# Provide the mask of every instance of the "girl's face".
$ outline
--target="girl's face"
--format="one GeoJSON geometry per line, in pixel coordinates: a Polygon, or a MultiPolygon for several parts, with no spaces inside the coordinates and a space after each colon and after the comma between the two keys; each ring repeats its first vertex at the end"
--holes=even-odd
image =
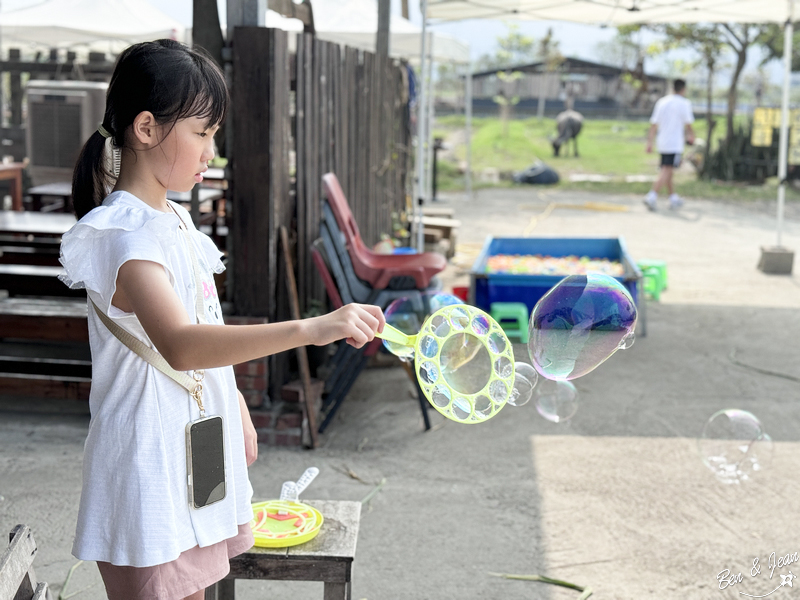
{"type": "Polygon", "coordinates": [[[168,124],[160,126],[161,143],[152,148],[153,170],[156,178],[165,189],[180,192],[190,191],[195,184],[203,181],[202,173],[207,170],[209,161],[214,158],[214,135],[218,129],[218,125],[210,126],[206,120],[198,117],[189,117],[177,121],[174,125],[168,124]]]}

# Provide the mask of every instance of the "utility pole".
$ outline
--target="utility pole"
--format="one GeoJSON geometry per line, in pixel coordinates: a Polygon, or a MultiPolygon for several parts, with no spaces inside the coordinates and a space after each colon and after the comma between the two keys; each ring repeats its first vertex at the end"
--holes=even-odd
{"type": "Polygon", "coordinates": [[[401,0],[401,14],[404,19],[409,19],[409,7],[408,0],[401,0]]]}

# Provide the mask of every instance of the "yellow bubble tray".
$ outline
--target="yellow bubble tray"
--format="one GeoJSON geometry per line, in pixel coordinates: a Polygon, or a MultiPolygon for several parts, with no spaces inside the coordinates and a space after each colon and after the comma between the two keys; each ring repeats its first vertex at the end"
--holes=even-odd
{"type": "Polygon", "coordinates": [[[324,520],[320,512],[307,504],[277,500],[272,500],[253,504],[254,518],[251,524],[255,540],[255,546],[267,548],[278,548],[295,546],[312,540],[319,532],[324,520]]]}

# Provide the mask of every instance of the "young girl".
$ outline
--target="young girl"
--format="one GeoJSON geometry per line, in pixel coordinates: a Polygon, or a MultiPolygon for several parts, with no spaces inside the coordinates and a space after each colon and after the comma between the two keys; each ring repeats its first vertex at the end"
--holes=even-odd
{"type": "Polygon", "coordinates": [[[224,326],[216,294],[196,294],[201,289],[214,289],[213,274],[223,270],[219,252],[209,238],[196,230],[186,209],[167,200],[167,190],[188,191],[200,181],[213,155],[213,136],[225,116],[229,98],[221,72],[209,57],[168,39],[134,45],[120,55],[109,86],[103,123],[85,144],[73,175],[73,198],[79,222],[63,237],[61,261],[66,285],[86,288],[89,300],[89,327],[94,377],[90,397],[91,419],[85,450],[82,493],[73,552],[79,559],[97,561],[110,600],[202,598],[204,589],[229,573],[228,559],[251,548],[251,489],[246,468],[257,458],[257,437],[244,401],[236,389],[232,365],[307,344],[324,345],[343,338],[358,348],[384,327],[383,314],[377,307],[351,304],[323,317],[264,325],[224,326]],[[202,401],[208,414],[223,417],[225,495],[221,500],[200,508],[190,507],[187,477],[186,425],[200,417],[199,407],[188,391],[120,341],[114,323],[158,352],[175,371],[191,371],[198,380],[204,370],[202,401]],[[109,172],[111,145],[121,152],[118,176],[109,172]]]}

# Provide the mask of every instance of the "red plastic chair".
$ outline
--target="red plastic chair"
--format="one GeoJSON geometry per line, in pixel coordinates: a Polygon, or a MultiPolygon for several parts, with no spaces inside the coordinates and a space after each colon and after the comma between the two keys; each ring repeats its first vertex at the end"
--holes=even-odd
{"type": "Polygon", "coordinates": [[[356,275],[376,289],[386,289],[394,277],[404,278],[413,277],[417,289],[423,290],[429,286],[432,278],[446,267],[447,261],[444,256],[434,253],[403,255],[385,255],[376,253],[366,246],[360,236],[359,230],[337,178],[332,172],[322,176],[328,203],[334,214],[340,230],[344,233],[348,250],[356,275]]]}
{"type": "MultiPolygon", "coordinates": [[[[376,337],[370,343],[358,350],[346,345],[346,341],[341,341],[339,361],[331,376],[330,391],[323,401],[323,408],[328,408],[323,420],[319,427],[319,433],[323,433],[330,423],[369,358],[378,352],[382,344],[382,340],[376,337]]],[[[312,258],[316,268],[324,283],[326,290],[334,308],[339,308],[343,305],[342,298],[331,273],[320,240],[316,240],[310,247],[312,258]]],[[[428,411],[428,404],[412,372],[410,376],[417,387],[418,399],[424,424],[425,430],[430,430],[431,426],[428,411]]]]}

